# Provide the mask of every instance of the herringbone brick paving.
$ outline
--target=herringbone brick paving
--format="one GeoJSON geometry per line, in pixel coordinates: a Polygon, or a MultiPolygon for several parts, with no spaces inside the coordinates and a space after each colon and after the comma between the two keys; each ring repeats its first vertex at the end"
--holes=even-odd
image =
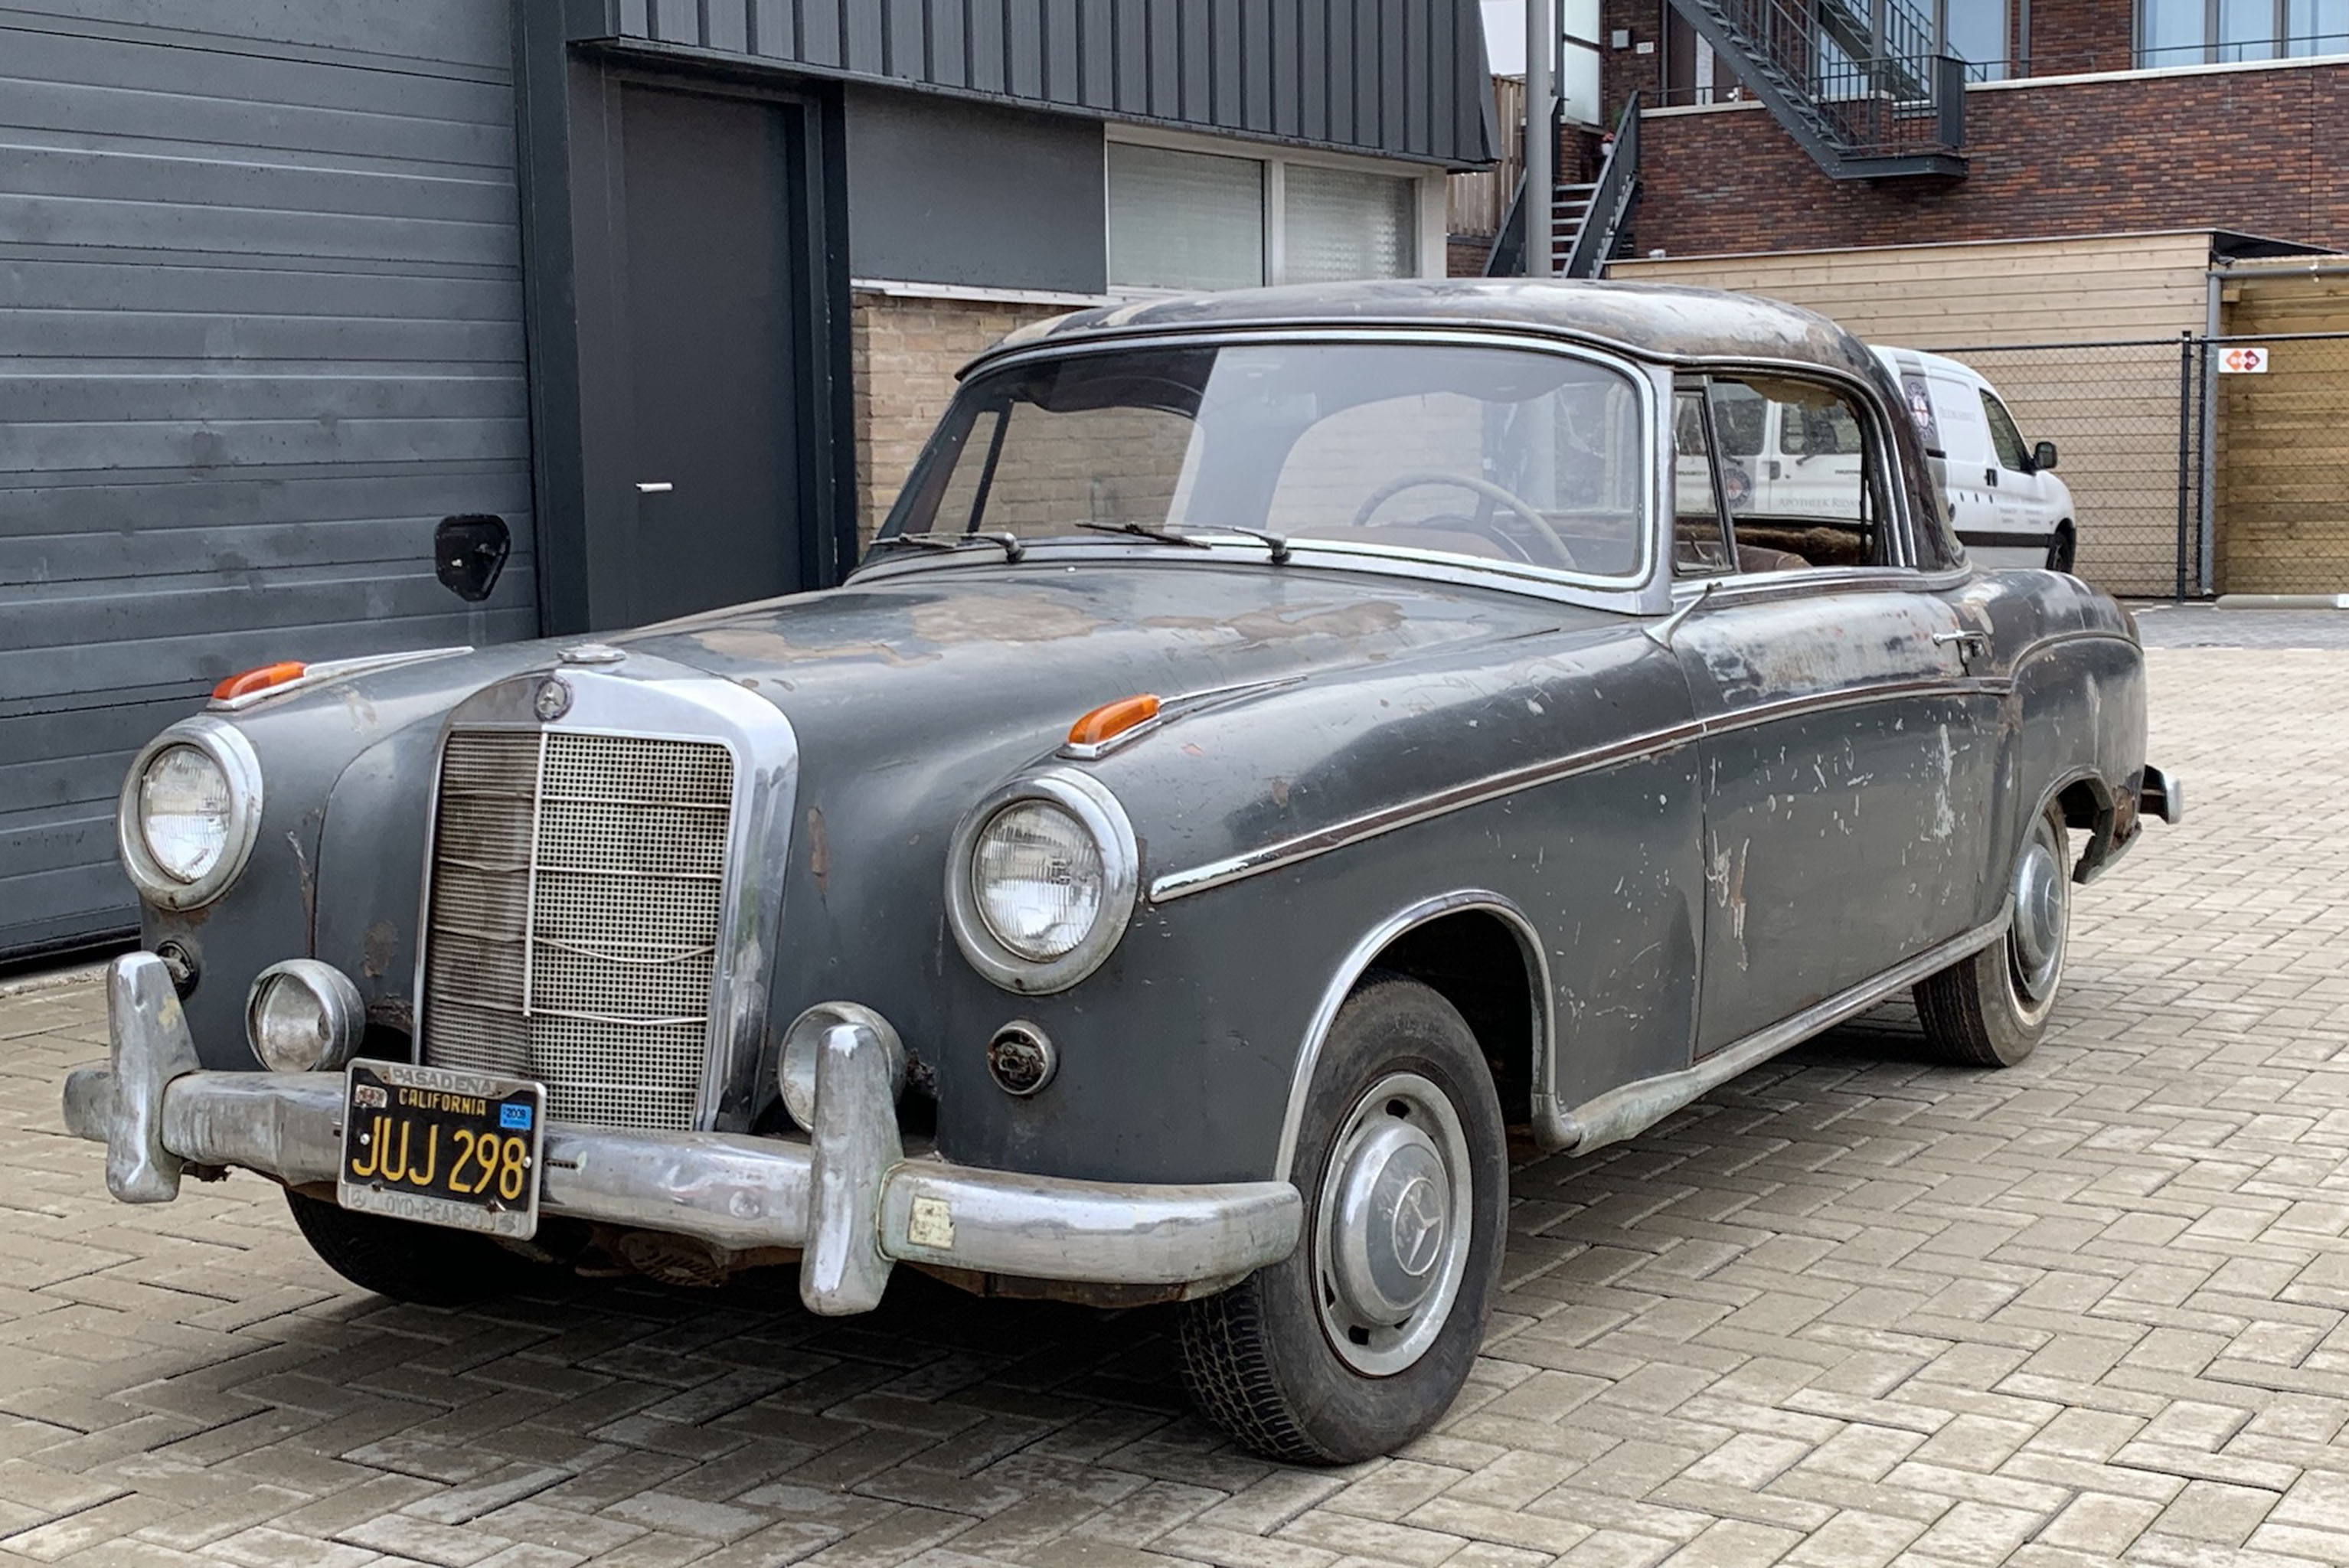
{"type": "Polygon", "coordinates": [[[465,1568],[783,1563],[963,1568],[1371,1568],[1809,1564],[2349,1563],[2349,976],[2337,955],[2348,923],[2349,653],[2157,650],[2157,757],[2191,779],[2195,814],[2082,895],[2069,989],[2049,1043],[2023,1068],[1994,1075],[1931,1066],[1897,1008],[1754,1072],[1644,1137],[1583,1161],[1536,1161],[1518,1169],[1506,1294],[1470,1392],[1439,1431],[1396,1457],[1330,1473],[1278,1469],[1235,1451],[1181,1408],[1163,1315],[973,1302],[901,1271],[883,1313],[838,1324],[802,1315],[787,1278],[708,1295],[586,1281],[470,1314],[394,1306],[344,1287],[303,1249],[273,1188],[246,1175],[147,1210],[105,1200],[98,1150],[60,1134],[56,1093],[66,1068],[102,1053],[102,1001],[87,983],[0,998],[0,1553],[46,1563],[346,1568],[412,1561],[465,1568]]]}

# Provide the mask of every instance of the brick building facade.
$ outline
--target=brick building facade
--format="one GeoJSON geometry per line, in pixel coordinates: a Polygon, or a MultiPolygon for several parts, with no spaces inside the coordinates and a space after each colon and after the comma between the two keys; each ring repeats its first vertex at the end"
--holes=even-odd
{"type": "MultiPolygon", "coordinates": [[[[2013,8],[2008,60],[1979,63],[1965,101],[1966,177],[1961,180],[1833,180],[1812,161],[1790,133],[1718,67],[1719,90],[1691,88],[1688,38],[1665,0],[1608,0],[1603,107],[1610,121],[1637,88],[1643,102],[1640,201],[1631,235],[1634,253],[1702,254],[2215,227],[2330,248],[2349,249],[2349,60],[2340,57],[2231,62],[2140,70],[2133,0],[2043,0],[2013,8]]],[[[1588,133],[1568,133],[1570,159],[1588,133]]]]}

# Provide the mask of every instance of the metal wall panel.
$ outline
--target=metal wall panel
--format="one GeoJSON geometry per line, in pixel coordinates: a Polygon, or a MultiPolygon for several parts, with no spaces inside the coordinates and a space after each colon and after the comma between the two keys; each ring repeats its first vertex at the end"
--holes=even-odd
{"type": "Polygon", "coordinates": [[[770,0],[606,0],[574,10],[572,40],[688,46],[833,76],[903,83],[1097,113],[1112,119],[1291,140],[1339,150],[1455,166],[1487,162],[1490,85],[1476,0],[810,0],[779,8],[770,0]],[[797,26],[778,25],[779,10],[797,26]]]}
{"type": "Polygon", "coordinates": [[[0,14],[0,955],[128,929],[135,916],[112,851],[112,801],[129,752],[228,673],[260,663],[529,635],[536,629],[508,10],[481,0],[317,0],[294,6],[253,0],[16,0],[0,14]],[[453,511],[498,511],[515,527],[515,557],[489,604],[469,609],[433,580],[429,539],[438,518],[453,511]]]}

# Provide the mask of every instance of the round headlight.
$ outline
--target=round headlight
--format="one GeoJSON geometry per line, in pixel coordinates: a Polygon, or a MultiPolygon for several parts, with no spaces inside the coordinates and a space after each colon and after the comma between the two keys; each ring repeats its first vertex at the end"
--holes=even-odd
{"type": "Polygon", "coordinates": [[[118,844],[123,865],[143,898],[159,907],[178,910],[198,907],[219,896],[240,876],[257,836],[262,802],[261,766],[250,743],[234,725],[206,715],[173,725],[139,752],[125,780],[118,810],[118,844]]]}
{"type": "Polygon", "coordinates": [[[227,775],[216,761],[191,745],[175,744],[156,754],[139,780],[138,826],[146,848],[160,870],[181,882],[193,882],[218,865],[228,843],[232,812],[227,775]]]}
{"type": "Polygon", "coordinates": [[[1029,995],[1065,990],[1098,967],[1115,946],[1134,907],[1139,882],[1138,850],[1132,826],[1113,794],[1090,775],[1057,770],[1017,781],[980,802],[958,828],[948,857],[947,889],[949,923],[966,957],[985,977],[1008,989],[1029,995]]]}
{"type": "Polygon", "coordinates": [[[257,977],[247,999],[248,1040],[264,1065],[276,1072],[305,1072],[337,1068],[347,1063],[364,1031],[364,1006],[354,984],[333,966],[316,960],[297,959],[276,964],[257,977]]]}
{"type": "Polygon", "coordinates": [[[1044,964],[1066,956],[1091,932],[1101,913],[1105,872],[1101,846],[1075,816],[1053,803],[1030,799],[999,810],[980,832],[972,873],[980,915],[989,934],[1014,954],[1044,964]]]}

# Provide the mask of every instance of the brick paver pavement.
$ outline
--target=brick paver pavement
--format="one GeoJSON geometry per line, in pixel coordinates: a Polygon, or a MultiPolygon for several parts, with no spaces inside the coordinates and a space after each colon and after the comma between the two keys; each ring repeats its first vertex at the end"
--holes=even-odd
{"type": "Polygon", "coordinates": [[[589,1281],[467,1315],[396,1306],[345,1288],[303,1250],[273,1189],[247,1175],[148,1210],[104,1199],[98,1150],[59,1134],[55,1095],[65,1068],[100,1053],[101,1002],[88,984],[0,1000],[0,1553],[42,1562],[349,1568],[402,1559],[467,1568],[767,1563],[1081,1568],[1607,1565],[2349,1563],[2349,975],[2343,974],[2349,654],[2157,651],[2158,757],[2190,779],[2195,816],[2083,895],[2069,989],[2049,1044],[2020,1069],[1987,1074],[1929,1065],[1896,1010],[1753,1073],[1647,1136],[1584,1161],[1540,1161],[1518,1171],[1506,1295],[1470,1391],[1440,1431],[1396,1457],[1335,1472],[1283,1470],[1235,1452],[1180,1407],[1163,1315],[973,1302],[902,1271],[882,1314],[836,1324],[802,1315],[786,1279],[710,1295],[589,1281]]]}

